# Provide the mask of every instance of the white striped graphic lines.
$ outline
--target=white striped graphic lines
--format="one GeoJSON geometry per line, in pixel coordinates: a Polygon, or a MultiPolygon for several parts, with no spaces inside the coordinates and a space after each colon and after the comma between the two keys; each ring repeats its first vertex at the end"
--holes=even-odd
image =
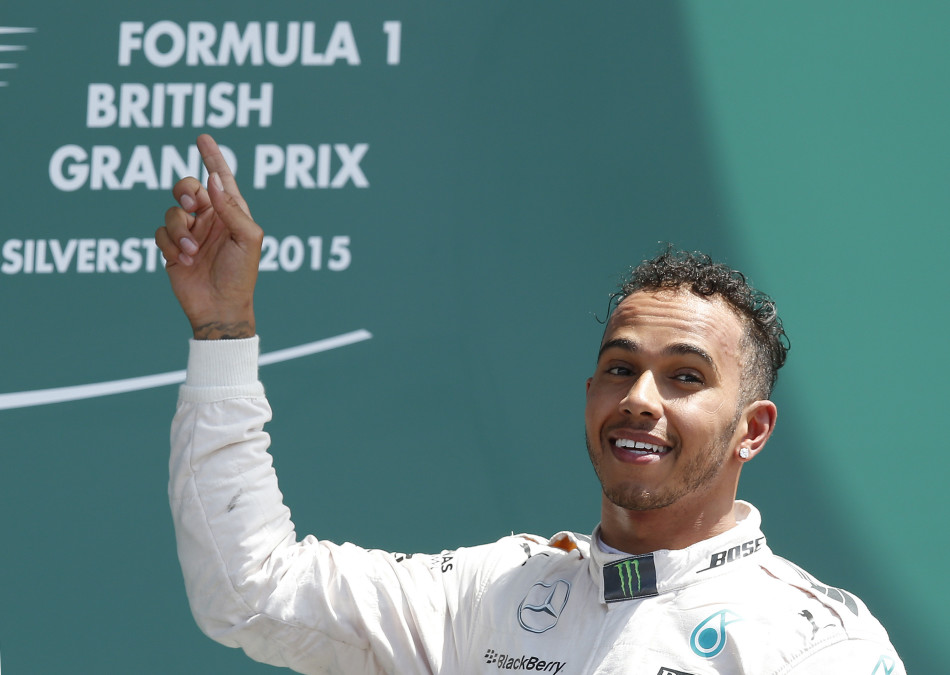
{"type": "MultiPolygon", "coordinates": [[[[82,385],[0,394],[0,410],[13,409],[94,398],[110,395],[137,391],[169,385],[182,383],[185,379],[185,370],[181,370],[151,375],[82,385]]],[[[258,363],[263,366],[299,358],[347,346],[371,339],[373,335],[364,329],[361,329],[261,355],[258,363]]]]}
{"type": "MultiPolygon", "coordinates": [[[[27,46],[19,44],[6,44],[8,41],[5,36],[10,36],[34,33],[36,28],[0,26],[0,71],[16,69],[18,66],[17,62],[10,61],[13,53],[25,51],[27,46]]],[[[10,82],[4,80],[0,80],[0,87],[7,87],[10,82]]]]}

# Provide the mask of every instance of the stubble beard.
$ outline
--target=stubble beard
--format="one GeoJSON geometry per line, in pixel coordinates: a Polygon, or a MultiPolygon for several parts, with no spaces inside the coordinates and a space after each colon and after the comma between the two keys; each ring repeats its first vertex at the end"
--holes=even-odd
{"type": "Polygon", "coordinates": [[[603,493],[610,502],[624,509],[636,511],[654,510],[670,506],[686,495],[700,491],[711,483],[721,470],[728,453],[729,443],[738,423],[738,415],[733,424],[688,461],[672,478],[673,483],[662,485],[652,491],[641,485],[632,483],[606,484],[602,466],[604,454],[594,453],[589,436],[585,435],[589,456],[602,487],[603,493]]]}

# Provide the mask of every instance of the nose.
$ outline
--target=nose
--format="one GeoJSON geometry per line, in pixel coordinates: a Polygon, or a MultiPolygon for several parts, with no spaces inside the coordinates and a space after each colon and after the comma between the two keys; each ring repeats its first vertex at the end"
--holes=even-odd
{"type": "Polygon", "coordinates": [[[644,371],[629,388],[626,394],[621,400],[620,407],[623,412],[632,416],[643,416],[658,420],[663,414],[662,398],[653,375],[650,371],[644,371]]]}

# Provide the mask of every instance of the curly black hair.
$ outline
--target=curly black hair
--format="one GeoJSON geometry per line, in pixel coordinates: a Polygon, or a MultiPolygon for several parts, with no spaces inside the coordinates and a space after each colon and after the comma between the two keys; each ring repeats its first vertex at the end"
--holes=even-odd
{"type": "Polygon", "coordinates": [[[739,396],[745,402],[769,398],[777,380],[779,369],[784,365],[790,345],[774,302],[769,296],[753,288],[742,273],[712,259],[704,253],[677,250],[670,245],[654,259],[645,260],[631,270],[618,291],[611,296],[611,308],[616,307],[623,299],[640,290],[676,289],[687,287],[695,294],[705,297],[717,295],[727,302],[745,321],[746,329],[743,352],[753,357],[743,359],[743,380],[739,396]]]}

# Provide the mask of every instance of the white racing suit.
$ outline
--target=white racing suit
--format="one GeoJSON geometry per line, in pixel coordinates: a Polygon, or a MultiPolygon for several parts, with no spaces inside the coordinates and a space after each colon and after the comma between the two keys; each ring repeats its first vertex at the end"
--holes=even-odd
{"type": "Polygon", "coordinates": [[[509,536],[491,544],[428,555],[404,555],[297,537],[277,484],[263,427],[271,412],[257,377],[257,338],[245,340],[192,342],[188,372],[173,425],[169,491],[181,564],[193,615],[203,631],[222,644],[242,648],[254,659],[308,673],[435,673],[465,675],[515,672],[552,674],[727,675],[829,674],[905,675],[905,670],[882,627],[856,596],[824,585],[770,551],[761,530],[759,513],[749,504],[736,502],[737,527],[683,550],[664,550],[640,556],[605,553],[587,536],[561,532],[549,540],[527,535],[509,536]]]}

